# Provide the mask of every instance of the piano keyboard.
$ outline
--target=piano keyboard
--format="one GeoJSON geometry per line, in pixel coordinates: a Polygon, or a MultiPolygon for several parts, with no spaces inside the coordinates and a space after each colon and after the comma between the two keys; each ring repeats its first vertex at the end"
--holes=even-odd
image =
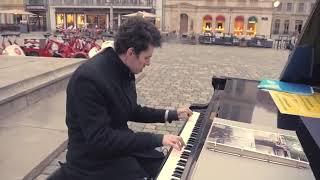
{"type": "Polygon", "coordinates": [[[172,148],[171,152],[170,153],[157,178],[157,180],[179,180],[181,177],[187,162],[188,158],[190,155],[193,148],[192,148],[196,141],[196,136],[197,138],[198,131],[201,125],[201,121],[197,121],[200,115],[201,114],[197,112],[193,112],[193,114],[186,123],[180,135],[186,144],[185,148],[184,146],[181,151],[176,150],[172,148]]]}

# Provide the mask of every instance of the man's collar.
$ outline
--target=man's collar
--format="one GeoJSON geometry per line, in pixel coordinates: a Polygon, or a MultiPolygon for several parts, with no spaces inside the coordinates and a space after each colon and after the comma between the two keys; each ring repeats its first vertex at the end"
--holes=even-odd
{"type": "Polygon", "coordinates": [[[111,61],[115,61],[114,62],[118,68],[120,75],[125,78],[130,78],[130,79],[134,78],[134,75],[126,64],[124,64],[124,62],[120,59],[119,55],[115,52],[113,48],[110,47],[105,50],[112,56],[111,61]]]}

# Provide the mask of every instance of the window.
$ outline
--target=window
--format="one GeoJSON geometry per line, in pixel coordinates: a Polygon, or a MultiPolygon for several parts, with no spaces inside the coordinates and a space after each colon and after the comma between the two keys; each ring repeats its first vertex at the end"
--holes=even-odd
{"type": "Polygon", "coordinates": [[[280,19],[276,19],[274,25],[273,34],[279,34],[280,24],[280,19]]]}
{"type": "Polygon", "coordinates": [[[281,2],[277,8],[276,7],[277,11],[281,11],[282,9],[282,4],[281,2]]]}
{"type": "Polygon", "coordinates": [[[295,25],[295,31],[301,33],[301,32],[303,25],[303,21],[301,20],[296,20],[295,25]]]}
{"type": "Polygon", "coordinates": [[[284,25],[284,29],[283,34],[288,34],[289,32],[289,25],[290,21],[289,20],[285,20],[284,25]]]}
{"type": "Polygon", "coordinates": [[[304,3],[299,3],[298,8],[298,12],[304,12],[304,3]]]}
{"type": "Polygon", "coordinates": [[[32,5],[43,5],[44,4],[43,0],[29,0],[29,4],[32,5]]]}
{"type": "Polygon", "coordinates": [[[64,28],[64,14],[56,14],[56,27],[59,28],[64,28]]]}
{"type": "Polygon", "coordinates": [[[66,21],[66,27],[69,28],[74,28],[75,26],[74,18],[75,18],[74,14],[66,14],[66,19],[67,23],[66,21]]]}
{"type": "Polygon", "coordinates": [[[292,10],[292,3],[287,3],[287,12],[291,12],[292,10]]]}

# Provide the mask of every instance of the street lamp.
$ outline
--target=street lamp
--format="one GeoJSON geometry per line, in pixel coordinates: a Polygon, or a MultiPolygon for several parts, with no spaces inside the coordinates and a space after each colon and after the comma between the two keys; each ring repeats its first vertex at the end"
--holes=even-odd
{"type": "Polygon", "coordinates": [[[280,7],[278,6],[282,3],[278,0],[274,0],[273,5],[273,7],[278,8],[276,7],[280,7]]]}
{"type": "MultiPolygon", "coordinates": [[[[280,0],[273,0],[273,8],[278,8],[279,7],[281,3],[280,0]]],[[[271,25],[270,34],[270,39],[272,34],[272,29],[273,19],[272,17],[271,25]]]]}

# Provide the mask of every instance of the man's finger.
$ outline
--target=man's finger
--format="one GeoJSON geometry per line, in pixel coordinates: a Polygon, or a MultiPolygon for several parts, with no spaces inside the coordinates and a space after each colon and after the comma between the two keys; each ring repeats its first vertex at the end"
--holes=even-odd
{"type": "Polygon", "coordinates": [[[179,143],[173,143],[172,147],[175,149],[180,151],[181,149],[181,147],[177,144],[179,143]]]}
{"type": "Polygon", "coordinates": [[[188,117],[190,117],[193,113],[189,108],[187,112],[188,117]]]}
{"type": "Polygon", "coordinates": [[[179,140],[182,146],[182,147],[186,145],[183,139],[181,139],[183,138],[179,136],[179,140]]]}

